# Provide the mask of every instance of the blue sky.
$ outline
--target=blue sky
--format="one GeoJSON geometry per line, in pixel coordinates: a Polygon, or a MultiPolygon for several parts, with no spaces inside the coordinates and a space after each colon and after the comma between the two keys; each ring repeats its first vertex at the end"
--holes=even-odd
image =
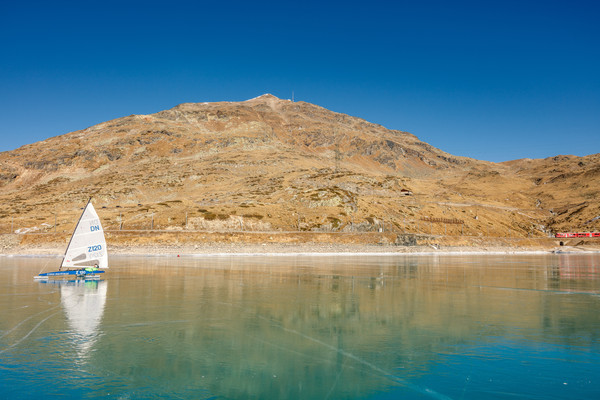
{"type": "Polygon", "coordinates": [[[600,1],[367,1],[363,2],[185,1],[26,1],[0,2],[0,152],[126,115],[155,113],[184,102],[241,101],[266,93],[306,101],[395,129],[411,132],[424,141],[452,154],[497,162],[520,158],[542,158],[562,154],[586,155],[600,152],[600,1]]]}

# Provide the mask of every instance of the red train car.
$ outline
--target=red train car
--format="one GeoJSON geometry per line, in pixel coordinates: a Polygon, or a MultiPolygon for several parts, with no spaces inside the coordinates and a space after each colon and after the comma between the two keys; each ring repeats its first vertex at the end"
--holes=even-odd
{"type": "Polygon", "coordinates": [[[557,238],[574,238],[593,237],[599,237],[600,239],[600,232],[575,232],[577,233],[571,232],[564,232],[560,233],[556,233],[555,236],[557,238]]]}

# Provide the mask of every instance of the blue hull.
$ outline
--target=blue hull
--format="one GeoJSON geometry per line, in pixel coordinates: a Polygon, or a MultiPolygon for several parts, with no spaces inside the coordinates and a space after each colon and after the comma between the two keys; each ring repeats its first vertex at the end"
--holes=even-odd
{"type": "Polygon", "coordinates": [[[64,276],[73,277],[71,276],[79,277],[83,277],[91,275],[95,275],[100,273],[104,273],[105,271],[98,270],[94,271],[78,270],[72,270],[68,271],[58,271],[39,274],[38,277],[57,277],[64,276]]]}

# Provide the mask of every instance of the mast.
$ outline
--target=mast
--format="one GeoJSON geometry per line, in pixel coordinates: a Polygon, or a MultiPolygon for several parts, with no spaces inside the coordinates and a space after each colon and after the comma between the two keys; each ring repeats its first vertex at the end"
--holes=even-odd
{"type": "Polygon", "coordinates": [[[64,260],[65,259],[75,233],[87,208],[91,201],[92,197],[90,197],[83,210],[72,233],[70,240],[67,246],[59,267],[59,271],[61,271],[64,260]]]}

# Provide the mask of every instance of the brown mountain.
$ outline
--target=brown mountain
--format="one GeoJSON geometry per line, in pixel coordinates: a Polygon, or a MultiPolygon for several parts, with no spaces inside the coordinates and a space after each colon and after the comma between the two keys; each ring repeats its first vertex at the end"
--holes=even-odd
{"type": "Polygon", "coordinates": [[[600,188],[600,154],[584,157],[562,156],[541,160],[518,160],[500,164],[453,156],[423,142],[410,133],[393,130],[308,103],[282,100],[268,94],[244,102],[188,103],[150,115],[130,115],[0,154],[0,233],[18,229],[70,231],[81,206],[92,196],[107,229],[169,229],[291,231],[386,231],[508,236],[546,236],[550,230],[591,231],[600,229],[600,207],[596,201],[600,188]]]}

